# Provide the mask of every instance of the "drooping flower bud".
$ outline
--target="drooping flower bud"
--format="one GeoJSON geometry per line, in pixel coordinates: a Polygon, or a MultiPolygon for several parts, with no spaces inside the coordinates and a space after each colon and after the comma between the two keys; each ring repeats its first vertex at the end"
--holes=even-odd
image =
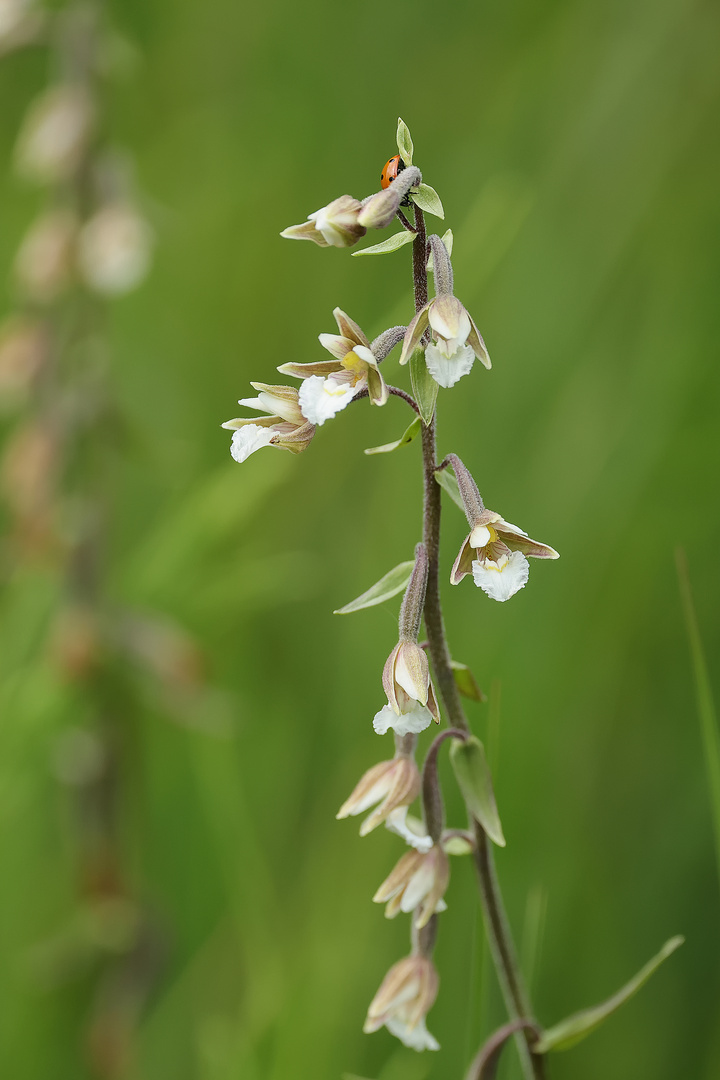
{"type": "Polygon", "coordinates": [[[320,247],[332,246],[340,248],[352,246],[365,235],[367,230],[358,220],[362,205],[359,201],[348,195],[343,195],[326,206],[309,215],[308,222],[286,228],[280,235],[285,238],[314,241],[320,247]]]}
{"type": "Polygon", "coordinates": [[[401,911],[407,913],[415,911],[414,924],[416,929],[420,929],[426,925],[434,913],[444,910],[445,906],[443,899],[449,880],[449,860],[440,843],[436,843],[428,852],[410,851],[403,855],[389,876],[380,886],[373,898],[373,902],[386,903],[385,917],[393,918],[401,911]]]}
{"type": "Polygon", "coordinates": [[[72,279],[74,267],[74,253],[77,230],[77,223],[73,215],[65,211],[51,211],[37,219],[25,236],[16,257],[14,269],[19,284],[28,297],[38,303],[49,303],[56,299],[69,285],[72,279]]]}
{"type": "Polygon", "coordinates": [[[16,151],[17,171],[23,176],[38,183],[49,184],[71,178],[79,167],[92,134],[95,118],[95,109],[91,97],[83,87],[68,84],[51,87],[31,105],[19,136],[16,151]]]}
{"type": "Polygon", "coordinates": [[[431,958],[419,955],[411,955],[398,962],[389,970],[369,1007],[363,1030],[368,1034],[384,1026],[405,1045],[418,1051],[440,1049],[439,1044],[427,1029],[425,1019],[437,996],[439,979],[431,958]]]}
{"type": "Polygon", "coordinates": [[[359,835],[364,836],[384,822],[386,826],[419,850],[428,850],[433,843],[428,836],[416,833],[407,823],[407,810],[420,793],[421,781],[419,771],[412,755],[399,753],[391,760],[380,762],[365,773],[336,815],[338,819],[359,815],[372,807],[377,807],[362,823],[359,835]]]}
{"type": "Polygon", "coordinates": [[[373,722],[374,730],[380,735],[392,728],[397,735],[416,734],[426,729],[434,719],[439,724],[439,711],[430,677],[428,660],[425,652],[416,642],[402,641],[396,645],[385,664],[382,679],[388,702],[376,715],[373,722]]]}
{"type": "Polygon", "coordinates": [[[87,285],[96,292],[106,295],[121,295],[134,289],[146,276],[150,263],[152,243],[152,233],[147,223],[131,204],[118,202],[104,206],[93,215],[81,229],[78,242],[78,259],[79,269],[87,285]]]}
{"type": "Polygon", "coordinates": [[[416,166],[409,166],[402,170],[391,184],[386,188],[365,200],[358,217],[359,223],[367,228],[379,229],[384,228],[391,224],[399,209],[403,200],[411,189],[422,182],[422,174],[416,166]]]}

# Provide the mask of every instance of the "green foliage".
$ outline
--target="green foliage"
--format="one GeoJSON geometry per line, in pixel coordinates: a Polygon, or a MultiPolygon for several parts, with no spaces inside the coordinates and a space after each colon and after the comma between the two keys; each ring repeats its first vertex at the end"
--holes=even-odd
{"type": "MultiPolygon", "coordinates": [[[[553,1080],[715,1079],[720,1072],[717,905],[711,901],[716,859],[672,550],[687,550],[709,682],[716,695],[720,652],[717,473],[717,176],[720,169],[717,5],[651,0],[634,4],[464,5],[460,17],[440,20],[430,0],[362,12],[323,3],[242,6],[228,0],[134,0],[109,6],[140,62],[109,94],[114,138],[137,155],[137,173],[156,235],[156,262],[145,287],[115,304],[107,322],[111,385],[123,428],[105,430],[113,464],[104,490],[113,510],[107,562],[112,599],[181,619],[202,645],[208,677],[229,699],[233,724],[225,736],[175,724],[151,701],[128,711],[121,838],[132,877],[164,930],[165,959],[140,1018],[136,1075],[189,1080],[335,1080],[344,1072],[377,1079],[398,1049],[389,1034],[362,1035],[363,1013],[390,962],[407,953],[406,928],[369,901],[401,852],[400,841],[383,831],[365,839],[332,816],[361,774],[391,749],[372,732],[372,715],[384,702],[379,672],[398,635],[393,602],[349,621],[328,613],[409,555],[419,537],[419,444],[370,462],[361,449],[393,440],[412,416],[396,399],[380,410],[360,401],[323,426],[302,456],[264,449],[240,467],[228,459],[229,433],[218,429],[254,380],[273,381],[276,364],[319,359],[317,339],[338,303],[372,335],[410,318],[409,250],[377,263],[278,239],[277,232],[346,191],[361,198],[376,190],[399,110],[413,131],[417,163],[440,192],[456,244],[456,291],[476,319],[495,363],[440,396],[439,454],[455,450],[474,472],[487,505],[561,551],[557,564],[533,563],[528,587],[506,604],[494,606],[468,579],[452,590],[445,583],[467,524],[447,503],[440,548],[451,645],[485,687],[502,682],[502,718],[493,773],[509,843],[497,858],[514,930],[521,928],[527,884],[541,882],[548,896],[546,928],[534,983],[540,1020],[569,1014],[677,929],[689,940],[670,966],[593,1038],[551,1061],[553,1080]],[[443,67],[442,81],[398,69],[398,55],[443,67]],[[351,66],[334,63],[339,43],[356,56],[351,66]]],[[[77,695],[49,669],[45,633],[56,598],[52,566],[14,569],[4,546],[0,625],[0,1059],[12,1077],[90,1079],[81,1036],[93,1006],[93,971],[41,962],[75,914],[75,803],[54,772],[58,736],[82,717],[77,695]]],[[[442,1053],[397,1055],[421,1063],[430,1080],[458,1078],[502,1013],[493,979],[478,987],[480,932],[467,933],[477,910],[470,860],[456,860],[438,937],[441,994],[428,1020],[442,1053]]],[[[0,145],[7,164],[25,105],[47,79],[42,49],[0,58],[0,145]]],[[[40,202],[0,169],[0,315],[14,302],[10,264],[40,202]]],[[[409,379],[390,357],[382,373],[408,390],[409,379]]],[[[448,795],[448,825],[464,828],[460,806],[448,795]]],[[[472,706],[487,750],[485,706],[472,706]]]]}

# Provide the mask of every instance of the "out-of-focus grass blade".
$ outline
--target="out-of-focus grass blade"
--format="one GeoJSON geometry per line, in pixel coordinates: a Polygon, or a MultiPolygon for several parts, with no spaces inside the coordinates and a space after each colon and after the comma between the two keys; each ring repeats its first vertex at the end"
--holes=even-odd
{"type": "Polygon", "coordinates": [[[657,969],[685,940],[683,936],[677,936],[667,941],[658,954],[652,959],[623,987],[614,995],[601,1004],[574,1014],[544,1032],[534,1048],[540,1053],[568,1049],[589,1035],[606,1019],[639,991],[657,969]]]}
{"type": "Polygon", "coordinates": [[[412,574],[414,562],[408,561],[400,564],[387,573],[365,592],[354,600],[333,612],[335,614],[343,614],[350,613],[379,604],[403,591],[406,587],[412,574]]]}
{"type": "Polygon", "coordinates": [[[547,908],[547,892],[543,885],[538,883],[529,892],[527,897],[522,944],[522,951],[523,971],[528,989],[532,993],[534,977],[538,964],[544,934],[547,908]]]}
{"type": "Polygon", "coordinates": [[[691,590],[687,561],[684,549],[678,547],[675,554],[681,596],[694,673],[704,755],[709,785],[715,836],[718,871],[720,875],[720,742],[711,686],[691,590]]]}

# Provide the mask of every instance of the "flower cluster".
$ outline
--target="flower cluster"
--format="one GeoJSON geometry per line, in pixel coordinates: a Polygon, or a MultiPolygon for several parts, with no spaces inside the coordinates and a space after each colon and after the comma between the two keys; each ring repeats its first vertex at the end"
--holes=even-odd
{"type": "MultiPolygon", "coordinates": [[[[372,341],[341,308],[333,310],[338,334],[320,333],[318,342],[331,358],[281,363],[277,371],[300,382],[299,388],[252,382],[259,396],[239,402],[264,414],[227,421],[223,426],[234,431],[230,453],[240,463],[262,446],[276,446],[297,453],[307,448],[317,429],[362,396],[381,407],[394,395],[409,403],[417,417],[399,442],[374,449],[387,452],[410,441],[422,425],[431,436],[423,440],[426,485],[451,465],[471,530],[452,569],[451,582],[456,585],[468,573],[489,597],[503,602],[527,582],[527,556],[556,559],[557,553],[484,507],[473,478],[454,454],[437,467],[434,448],[434,416],[438,387],[450,388],[471,371],[476,359],[488,370],[491,366],[487,348],[472,316],[454,293],[451,234],[426,238],[424,212],[443,216],[442,202],[413,163],[413,144],[405,124],[398,122],[398,155],[388,162],[382,174],[382,190],[360,200],[345,194],[309,215],[307,222],[283,230],[283,238],[310,240],[323,249],[352,247],[370,231],[399,221],[403,231],[366,251],[379,255],[413,242],[415,282],[423,278],[408,325],[388,328],[372,341]],[[393,348],[402,342],[398,367],[409,365],[413,395],[386,383],[386,361],[393,348]],[[428,269],[433,274],[434,296],[426,302],[428,269]],[[414,226],[403,212],[414,206],[414,226]]],[[[384,1026],[407,1046],[419,1050],[440,1048],[427,1029],[425,1018],[437,995],[438,977],[431,959],[438,913],[446,909],[444,897],[449,881],[449,852],[457,851],[444,827],[436,760],[442,732],[427,753],[422,773],[416,761],[419,734],[441,719],[426,647],[418,640],[425,609],[430,570],[429,543],[418,543],[410,573],[391,595],[406,586],[400,611],[398,639],[383,667],[382,684],[387,701],[373,717],[373,730],[379,735],[393,734],[395,753],[367,770],[337,813],[338,818],[367,814],[359,831],[363,837],[382,825],[401,837],[409,847],[372,899],[384,905],[388,919],[402,912],[411,915],[412,952],[390,969],[368,1009],[364,1030],[371,1033],[384,1026]],[[410,815],[411,805],[421,797],[422,819],[410,815]]],[[[464,784],[486,784],[484,751],[466,728],[448,732],[469,742],[462,769],[464,784]]],[[[445,645],[431,654],[434,672],[448,709],[447,682],[454,679],[445,645]]],[[[487,819],[487,835],[504,843],[500,824],[487,819]]],[[[484,793],[475,804],[495,813],[494,795],[484,793]]],[[[433,589],[437,590],[437,535],[433,543],[433,589]]],[[[428,637],[437,632],[438,618],[425,620],[428,637]]],[[[481,696],[471,676],[476,700],[481,696]]]]}

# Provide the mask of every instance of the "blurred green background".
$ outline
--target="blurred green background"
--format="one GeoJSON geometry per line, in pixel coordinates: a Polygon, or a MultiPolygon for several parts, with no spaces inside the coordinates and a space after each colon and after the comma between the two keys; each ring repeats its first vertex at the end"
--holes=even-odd
{"type": "MultiPolygon", "coordinates": [[[[392,750],[373,733],[370,719],[383,702],[380,669],[396,638],[396,603],[343,618],[330,614],[411,553],[421,530],[419,444],[376,459],[361,449],[397,438],[407,421],[400,401],[378,411],[363,402],[325,425],[302,457],[263,450],[240,467],[229,460],[225,421],[253,380],[274,381],[276,364],[319,358],[316,334],[333,331],[332,308],[340,304],[372,337],[411,312],[410,251],[375,259],[280,240],[278,232],[342,193],[369,195],[393,146],[398,113],[409,123],[424,178],[440,192],[455,239],[455,291],[476,317],[495,363],[440,395],[439,452],[456,451],[474,472],[487,504],[561,552],[560,562],[532,564],[529,586],[508,605],[492,604],[468,582],[445,594],[450,644],[491,695],[490,706],[471,706],[474,729],[494,745],[497,796],[509,845],[496,859],[511,919],[532,968],[534,1002],[544,1024],[610,995],[675,932],[688,941],[634,1001],[584,1044],[551,1062],[554,1080],[715,1079],[720,1073],[720,908],[710,806],[673,550],[685,546],[710,668],[718,652],[718,263],[718,7],[707,0],[410,4],[237,4],[226,0],[116,0],[108,5],[115,26],[137,49],[133,73],[107,95],[112,133],[133,152],[158,246],[146,285],[111,307],[112,385],[124,423],[124,441],[110,469],[113,508],[108,593],[120,604],[177,619],[202,645],[213,691],[179,717],[148,692],[128,708],[122,787],[122,849],[135,891],[161,928],[164,959],[140,1014],[131,1077],[182,1080],[335,1080],[345,1072],[383,1080],[459,1079],[480,1041],[504,1016],[484,955],[471,865],[456,859],[436,953],[442,989],[428,1022],[442,1052],[414,1056],[385,1033],[362,1035],[364,1012],[388,966],[407,952],[407,920],[388,922],[370,898],[402,850],[389,832],[359,840],[356,822],[333,817],[361,773],[392,750]]],[[[76,695],[51,672],[44,643],[53,577],[31,565],[4,583],[0,614],[0,1059],[18,1080],[91,1076],[81,1048],[99,977],[94,961],[55,977],[48,958],[75,918],[72,809],[51,765],[59,737],[82,711],[76,695]]],[[[47,60],[39,49],[0,59],[0,315],[12,308],[11,262],[40,199],[11,174],[10,155],[27,102],[46,84],[47,60]]],[[[448,502],[441,553],[448,573],[466,525],[448,502]]],[[[448,778],[450,821],[463,822],[448,778]]],[[[392,358],[388,379],[408,384],[392,358]]]]}

